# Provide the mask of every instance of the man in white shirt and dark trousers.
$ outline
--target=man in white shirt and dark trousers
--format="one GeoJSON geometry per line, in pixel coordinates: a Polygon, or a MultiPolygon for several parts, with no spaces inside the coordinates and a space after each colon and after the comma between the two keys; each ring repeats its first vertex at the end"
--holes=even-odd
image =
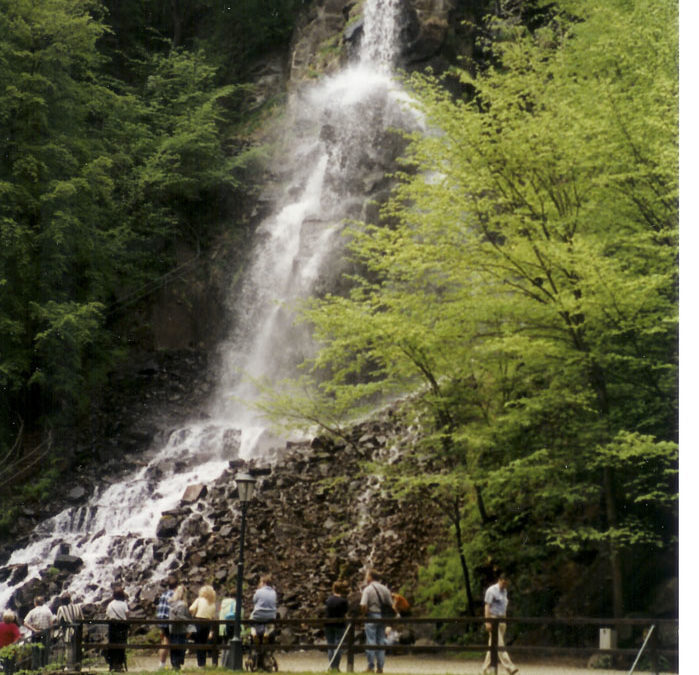
{"type": "MultiPolygon", "coordinates": [[[[508,603],[507,588],[507,579],[504,573],[501,573],[497,582],[487,589],[484,598],[484,618],[505,618],[508,603]]],[[[503,650],[498,650],[498,659],[510,675],[514,675],[518,670],[512,662],[507,652],[503,650]]],[[[503,621],[498,621],[498,646],[505,647],[504,637],[507,624],[503,621]]],[[[491,654],[490,649],[486,654],[483,666],[482,673],[494,672],[494,667],[491,661],[491,654]]],[[[485,621],[485,627],[489,634],[489,647],[492,643],[493,634],[491,622],[485,621]]]]}
{"type": "Polygon", "coordinates": [[[42,666],[46,666],[48,662],[50,642],[50,629],[54,622],[54,616],[50,609],[45,605],[43,596],[37,596],[34,601],[34,608],[27,613],[24,620],[24,624],[31,632],[31,642],[43,644],[44,650],[32,649],[32,670],[37,669],[42,666]]]}

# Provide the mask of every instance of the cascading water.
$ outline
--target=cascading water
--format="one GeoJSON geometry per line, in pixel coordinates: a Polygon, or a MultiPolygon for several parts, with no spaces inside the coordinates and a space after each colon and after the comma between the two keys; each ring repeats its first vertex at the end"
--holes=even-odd
{"type": "MultiPolygon", "coordinates": [[[[7,565],[28,564],[29,572],[22,583],[34,576],[54,558],[62,543],[83,560],[83,570],[72,577],[70,589],[88,601],[101,599],[122,569],[149,569],[153,580],[164,576],[177,552],[156,565],[152,553],[160,514],[177,506],[187,485],[214,481],[237,455],[246,459],[264,450],[265,425],[244,402],[254,401],[258,393],[251,382],[261,379],[274,381],[289,374],[313,349],[308,332],[294,325],[294,303],[311,295],[336,274],[340,235],[346,219],[363,217],[371,186],[381,181],[388,166],[381,153],[389,128],[415,123],[403,104],[405,96],[390,77],[398,42],[397,20],[402,0],[367,0],[364,11],[364,31],[359,61],[292,98],[288,116],[291,120],[285,148],[285,161],[280,164],[281,185],[274,214],[260,225],[247,277],[232,304],[237,330],[221,348],[222,373],[206,422],[190,422],[171,434],[165,446],[154,453],[147,465],[121,482],[99,489],[84,506],[69,508],[38,526],[28,547],[14,552],[7,565]]],[[[15,588],[10,581],[0,583],[0,608],[7,605],[15,588]]]]}

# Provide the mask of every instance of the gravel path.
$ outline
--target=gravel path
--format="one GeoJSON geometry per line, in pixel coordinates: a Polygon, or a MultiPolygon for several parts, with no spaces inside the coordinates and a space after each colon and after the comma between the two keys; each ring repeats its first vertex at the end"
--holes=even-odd
{"type": "MultiPolygon", "coordinates": [[[[476,675],[480,673],[482,661],[449,659],[423,655],[396,655],[387,658],[384,670],[386,675],[398,674],[417,675],[476,675]]],[[[589,669],[581,665],[542,663],[516,662],[519,669],[518,675],[582,675],[586,673],[597,675],[627,675],[627,670],[589,669]]],[[[280,672],[310,672],[325,673],[328,661],[322,653],[309,652],[293,653],[276,652],[280,672]]],[[[129,661],[129,671],[158,671],[158,659],[154,656],[130,656],[129,661]]],[[[361,673],[365,666],[364,657],[355,658],[355,672],[361,673]]],[[[185,668],[194,668],[195,658],[188,654],[185,668]]],[[[90,668],[91,671],[107,671],[106,665],[98,664],[96,668],[90,668]]],[[[648,671],[635,670],[633,675],[648,675],[648,671]]],[[[498,675],[507,675],[503,667],[498,670],[498,675]]],[[[346,663],[343,658],[342,671],[345,672],[346,663]]]]}

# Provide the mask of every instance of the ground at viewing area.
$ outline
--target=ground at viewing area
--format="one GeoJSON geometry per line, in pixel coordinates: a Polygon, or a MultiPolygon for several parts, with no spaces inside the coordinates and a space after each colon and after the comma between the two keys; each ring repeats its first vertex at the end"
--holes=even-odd
{"type": "MultiPolygon", "coordinates": [[[[481,672],[482,660],[461,660],[440,658],[427,655],[401,655],[388,658],[384,669],[385,675],[477,675],[481,672]]],[[[589,669],[581,665],[570,665],[563,662],[549,663],[519,662],[515,662],[519,670],[518,675],[578,675],[585,673],[600,675],[627,675],[629,670],[589,669]]],[[[292,653],[276,652],[280,673],[322,673],[327,671],[327,660],[323,654],[311,652],[292,653]]],[[[159,660],[154,656],[130,656],[128,663],[130,673],[158,671],[159,660]]],[[[188,656],[182,673],[201,671],[196,666],[196,658],[188,656]]],[[[366,665],[363,658],[356,658],[355,663],[355,673],[362,673],[366,665]]],[[[99,663],[88,668],[89,672],[99,672],[108,671],[106,664],[99,663]]],[[[230,673],[223,669],[206,668],[208,672],[230,673]]],[[[648,670],[635,670],[633,675],[648,675],[648,670]]],[[[343,658],[341,672],[346,672],[346,664],[343,658]]],[[[504,675],[504,668],[499,668],[498,673],[504,675]]]]}

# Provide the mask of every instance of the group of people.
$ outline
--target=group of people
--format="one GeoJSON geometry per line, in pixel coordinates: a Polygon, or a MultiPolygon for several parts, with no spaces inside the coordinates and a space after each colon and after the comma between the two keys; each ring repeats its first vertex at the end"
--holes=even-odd
{"type": "MultiPolygon", "coordinates": [[[[364,672],[383,673],[385,662],[385,650],[380,648],[389,643],[386,632],[391,631],[384,622],[374,621],[386,617],[385,606],[391,606],[393,615],[398,616],[405,615],[409,607],[407,600],[398,594],[392,593],[388,587],[382,583],[381,575],[373,568],[366,572],[360,603],[361,614],[366,617],[364,625],[366,645],[367,668],[364,672]]],[[[326,617],[333,620],[325,625],[326,640],[329,646],[328,654],[330,670],[339,670],[342,642],[346,634],[346,627],[342,620],[349,610],[346,596],[346,588],[340,582],[336,582],[325,604],[326,617]]],[[[508,581],[504,573],[500,573],[496,582],[487,588],[484,598],[484,618],[489,619],[497,619],[497,643],[500,648],[505,646],[504,640],[506,624],[503,620],[506,615],[508,603],[507,585],[508,581]]],[[[515,675],[518,671],[505,649],[498,649],[498,659],[509,675],[515,675]]],[[[483,665],[482,673],[494,672],[496,666],[491,661],[491,653],[488,649],[483,665]]],[[[489,635],[489,647],[493,639],[493,622],[485,621],[485,627],[489,635]]]]}
{"type": "MultiPolygon", "coordinates": [[[[388,587],[382,583],[381,573],[374,569],[370,569],[366,572],[359,607],[360,612],[366,619],[364,624],[367,664],[366,672],[382,673],[385,662],[385,649],[380,649],[389,643],[388,633],[389,629],[385,623],[375,621],[386,617],[386,607],[390,607],[390,615],[399,617],[407,614],[410,606],[404,597],[396,593],[392,593],[388,587]]],[[[343,643],[349,629],[344,620],[349,610],[349,604],[347,598],[348,584],[338,581],[333,584],[331,593],[325,603],[325,614],[328,621],[325,625],[325,635],[328,647],[329,670],[339,670],[343,643]]]]}
{"type": "MultiPolygon", "coordinates": [[[[171,575],[157,604],[156,617],[164,621],[159,627],[161,632],[160,667],[165,669],[168,651],[172,668],[179,671],[185,661],[187,637],[193,637],[198,667],[205,667],[209,651],[213,666],[218,664],[218,650],[210,651],[205,646],[233,638],[233,622],[236,614],[236,599],[227,595],[219,601],[212,585],[201,586],[195,599],[188,605],[188,589],[171,575]],[[216,619],[226,623],[215,624],[216,619]]],[[[370,568],[365,575],[359,609],[364,621],[367,665],[365,672],[383,673],[385,662],[385,647],[389,642],[385,621],[386,607],[390,607],[392,616],[406,615],[410,605],[403,596],[392,592],[382,581],[381,573],[370,568]]],[[[68,664],[72,656],[70,652],[76,622],[83,620],[82,606],[65,593],[60,598],[55,616],[41,596],[35,598],[33,609],[28,612],[23,622],[32,642],[45,642],[53,629],[60,628],[68,664]]],[[[346,582],[336,580],[325,602],[325,635],[328,646],[329,670],[339,670],[344,641],[351,625],[347,623],[349,586],[346,582]]],[[[126,594],[122,586],[115,586],[106,611],[109,644],[118,645],[104,652],[110,671],[126,671],[125,645],[127,641],[129,609],[126,594]]],[[[272,585],[271,575],[263,573],[253,596],[252,633],[261,637],[269,624],[277,618],[277,594],[272,585]]],[[[484,618],[497,620],[497,644],[503,648],[506,625],[504,621],[508,607],[507,578],[501,573],[496,583],[487,588],[484,599],[484,618]]],[[[8,609],[3,613],[0,625],[0,648],[18,641],[22,637],[16,613],[8,609]]],[[[510,675],[518,672],[506,651],[499,648],[498,659],[510,675]]],[[[481,672],[486,673],[494,669],[489,649],[481,672]]],[[[38,650],[42,662],[34,666],[46,665],[49,650],[38,650]]],[[[493,622],[485,621],[485,627],[489,634],[489,646],[493,639],[493,622]]]]}
{"type": "MultiPolygon", "coordinates": [[[[81,605],[73,602],[69,594],[65,593],[59,599],[59,605],[55,615],[46,604],[44,596],[37,596],[34,600],[34,606],[26,615],[22,624],[29,636],[29,641],[33,643],[39,643],[48,648],[52,631],[56,631],[62,638],[67,663],[72,663],[72,653],[70,649],[74,632],[73,623],[83,619],[81,605]]],[[[0,625],[0,648],[13,644],[22,638],[22,632],[20,628],[20,622],[15,612],[7,608],[3,613],[0,625]]],[[[33,657],[33,667],[38,667],[48,664],[48,649],[36,651],[33,657]]]]}
{"type": "MultiPolygon", "coordinates": [[[[172,668],[178,670],[184,665],[185,651],[183,646],[190,635],[194,640],[198,667],[204,667],[207,662],[207,649],[202,646],[228,640],[232,639],[233,627],[230,622],[235,619],[236,601],[234,597],[223,597],[219,602],[215,591],[211,585],[202,586],[192,604],[187,606],[187,590],[173,575],[167,579],[167,587],[158,600],[155,617],[167,622],[159,625],[161,633],[160,668],[166,668],[168,651],[172,668]],[[221,622],[217,630],[213,623],[217,618],[221,622]]],[[[368,665],[367,672],[383,673],[386,652],[380,647],[388,643],[385,623],[372,621],[383,617],[382,606],[391,606],[395,616],[406,613],[409,607],[407,600],[381,583],[381,574],[372,568],[366,574],[359,607],[362,614],[366,616],[365,629],[368,665]]],[[[339,670],[343,642],[348,629],[345,619],[349,611],[348,595],[349,589],[345,582],[336,581],[325,603],[325,615],[328,620],[324,627],[328,649],[329,669],[339,670]]],[[[259,637],[264,635],[268,625],[277,618],[277,594],[272,585],[272,575],[262,574],[253,596],[253,609],[250,617],[252,634],[259,637]]],[[[211,653],[212,665],[217,665],[217,650],[211,653]]]]}
{"type": "MultiPolygon", "coordinates": [[[[188,592],[186,587],[178,582],[177,577],[171,576],[167,580],[167,587],[160,597],[156,609],[156,618],[169,622],[159,624],[161,635],[161,648],[159,652],[160,668],[166,668],[168,650],[172,669],[180,670],[185,660],[185,645],[189,636],[193,637],[198,667],[206,667],[208,651],[213,666],[218,664],[218,650],[207,650],[203,645],[229,641],[233,636],[233,626],[230,622],[236,618],[236,599],[227,595],[218,602],[216,592],[210,584],[202,586],[192,603],[188,605],[188,592]],[[217,629],[214,623],[217,619],[228,623],[219,623],[217,629]]],[[[257,635],[263,635],[267,622],[275,619],[277,615],[277,595],[271,584],[272,579],[270,574],[262,574],[258,586],[253,596],[253,610],[250,618],[260,623],[252,626],[257,635]]]]}

